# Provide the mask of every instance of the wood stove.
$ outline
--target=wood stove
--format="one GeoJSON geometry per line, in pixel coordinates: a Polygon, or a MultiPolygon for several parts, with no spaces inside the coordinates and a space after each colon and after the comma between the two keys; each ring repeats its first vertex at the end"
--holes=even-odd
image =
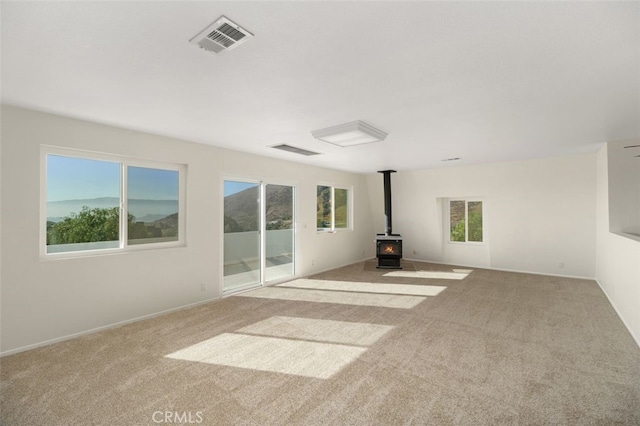
{"type": "Polygon", "coordinates": [[[402,237],[399,235],[390,235],[378,234],[376,238],[376,254],[378,262],[377,268],[402,269],[401,263],[402,255],[402,237]]]}
{"type": "Polygon", "coordinates": [[[385,221],[385,234],[377,234],[376,239],[376,244],[377,268],[402,269],[401,263],[402,255],[402,235],[392,233],[391,190],[390,174],[396,172],[393,170],[387,170],[378,172],[383,174],[384,180],[385,221]]]}

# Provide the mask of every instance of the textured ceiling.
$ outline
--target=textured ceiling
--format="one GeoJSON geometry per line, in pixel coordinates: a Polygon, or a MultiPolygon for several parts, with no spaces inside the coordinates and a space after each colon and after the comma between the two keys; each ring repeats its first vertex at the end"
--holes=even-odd
{"type": "Polygon", "coordinates": [[[277,1],[247,2],[47,2],[1,2],[2,102],[206,144],[332,168],[364,173],[384,169],[405,170],[564,155],[593,150],[607,141],[640,137],[640,2],[281,2],[277,1]],[[256,35],[252,40],[234,50],[215,56],[195,47],[187,41],[221,15],[225,15],[256,35]],[[313,140],[310,131],[361,119],[389,133],[385,142],[344,148],[313,140]],[[283,143],[323,153],[310,158],[269,148],[283,143]],[[441,162],[449,157],[462,157],[457,162],[441,162]]]}

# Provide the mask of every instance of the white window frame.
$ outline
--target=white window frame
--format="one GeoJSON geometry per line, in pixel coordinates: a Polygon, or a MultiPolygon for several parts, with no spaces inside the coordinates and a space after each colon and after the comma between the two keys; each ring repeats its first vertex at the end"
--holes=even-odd
{"type": "MultiPolygon", "coordinates": [[[[316,226],[317,233],[333,233],[353,230],[353,188],[348,186],[339,185],[330,183],[321,183],[316,184],[316,195],[317,193],[317,188],[321,186],[331,188],[331,195],[330,199],[331,207],[331,220],[330,227],[324,228],[319,228],[316,226]],[[347,226],[343,228],[335,228],[335,189],[347,190],[347,226]]],[[[316,213],[317,211],[317,200],[316,202],[316,213]]],[[[317,223],[317,216],[316,221],[317,223]]]]}
{"type": "Polygon", "coordinates": [[[39,250],[40,258],[46,260],[82,257],[167,248],[182,247],[186,246],[186,192],[187,164],[173,163],[135,158],[126,156],[45,145],[41,145],[40,156],[40,229],[39,250]],[[120,164],[120,198],[119,215],[120,221],[119,246],[114,248],[94,249],[52,253],[47,253],[47,159],[48,155],[62,156],[66,157],[102,161],[107,161],[120,164]],[[128,221],[127,170],[128,166],[166,170],[177,171],[179,179],[178,196],[178,241],[154,242],[128,245],[128,221]]]}
{"type": "Polygon", "coordinates": [[[487,241],[486,230],[486,221],[485,217],[486,209],[486,203],[482,198],[474,197],[463,197],[459,198],[452,198],[446,199],[446,230],[448,243],[452,244],[475,245],[485,245],[487,241]],[[465,241],[455,241],[451,239],[451,203],[457,201],[465,202],[465,241]],[[482,241],[469,241],[469,228],[468,207],[468,203],[478,202],[482,203],[482,241]]]}

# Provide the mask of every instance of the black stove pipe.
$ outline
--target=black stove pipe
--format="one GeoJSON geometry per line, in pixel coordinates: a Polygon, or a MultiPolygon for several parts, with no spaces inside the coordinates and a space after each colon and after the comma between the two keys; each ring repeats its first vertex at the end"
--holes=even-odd
{"type": "Polygon", "coordinates": [[[384,186],[384,192],[385,214],[385,235],[392,235],[392,210],[391,187],[391,173],[395,173],[395,170],[386,170],[378,172],[383,174],[384,186]]]}

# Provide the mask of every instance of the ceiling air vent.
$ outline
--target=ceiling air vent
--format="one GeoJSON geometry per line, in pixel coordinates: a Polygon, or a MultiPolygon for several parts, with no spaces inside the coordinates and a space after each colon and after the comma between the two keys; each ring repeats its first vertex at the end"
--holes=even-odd
{"type": "Polygon", "coordinates": [[[236,24],[224,16],[222,16],[213,23],[192,38],[189,42],[202,48],[210,52],[217,54],[227,50],[232,50],[252,38],[254,35],[236,24]]]}
{"type": "Polygon", "coordinates": [[[307,150],[289,145],[285,144],[281,144],[279,145],[271,146],[271,148],[279,149],[281,150],[307,156],[317,155],[321,154],[320,153],[307,150]]]}

